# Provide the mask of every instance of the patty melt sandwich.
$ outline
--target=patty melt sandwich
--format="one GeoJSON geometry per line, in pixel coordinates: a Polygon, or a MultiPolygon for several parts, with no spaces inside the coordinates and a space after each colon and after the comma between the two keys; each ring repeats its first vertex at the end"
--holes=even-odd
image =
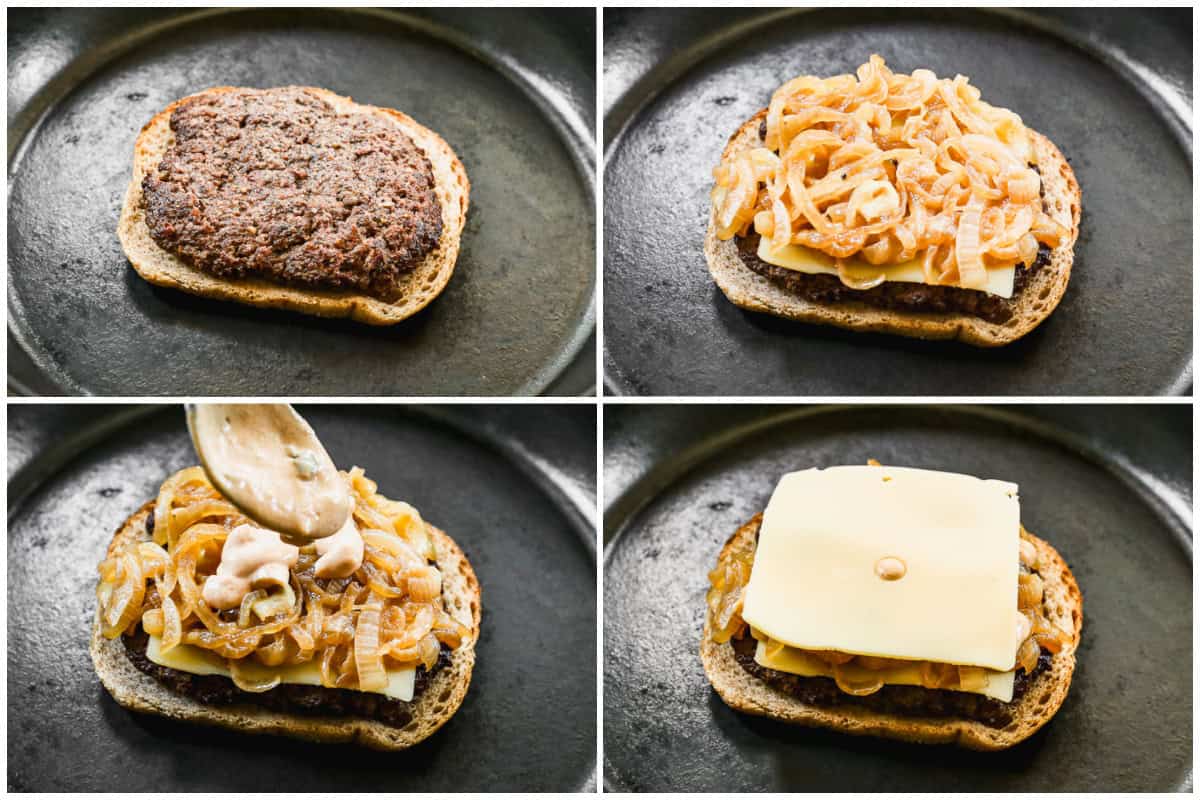
{"type": "Polygon", "coordinates": [[[712,277],[730,301],[743,308],[812,323],[930,339],[956,339],[978,346],[1000,346],[1020,338],[1046,319],[1059,303],[1068,284],[1081,211],[1080,190],[1070,166],[1051,140],[1026,127],[1014,112],[985,103],[964,75],[942,80],[925,68],[908,75],[891,72],[875,54],[853,75],[793,78],[774,93],[768,106],[745,123],[730,139],[717,166],[705,250],[712,277]]]}
{"type": "Polygon", "coordinates": [[[1029,737],[1051,719],[1068,695],[1082,623],[1082,597],[1068,566],[1050,545],[1022,528],[1016,484],[956,474],[874,465],[805,470],[784,475],[764,511],[741,528],[725,544],[711,573],[701,657],[710,682],[724,701],[738,711],[805,725],[923,743],[951,743],[978,750],[1005,749],[1029,737]]]}
{"type": "Polygon", "coordinates": [[[134,513],[115,534],[99,567],[98,600],[90,651],[99,679],[118,703],[133,710],[248,732],[272,733],[313,740],[355,742],[377,749],[400,750],[424,740],[451,718],[466,696],[474,664],[481,614],[479,584],[463,552],[447,534],[425,521],[413,506],[386,498],[360,468],[338,472],[306,423],[287,406],[212,406],[192,411],[192,429],[203,464],[170,475],[155,498],[134,513]]]}
{"type": "Polygon", "coordinates": [[[138,273],[149,282],[207,297],[382,325],[394,324],[421,310],[444,289],[454,269],[468,205],[469,183],[462,163],[442,138],[399,111],[355,103],[323,89],[304,87],[258,89],[218,87],[178,100],[153,118],[136,139],[132,180],[127,190],[118,229],[124,251],[138,273]]]}

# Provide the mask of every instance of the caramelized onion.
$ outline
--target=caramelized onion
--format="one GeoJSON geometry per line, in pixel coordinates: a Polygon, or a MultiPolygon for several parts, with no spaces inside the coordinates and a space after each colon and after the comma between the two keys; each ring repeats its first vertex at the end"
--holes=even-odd
{"type": "MultiPolygon", "coordinates": [[[[1031,136],[1016,113],[984,103],[965,77],[942,80],[926,69],[906,75],[891,72],[879,56],[874,55],[853,74],[822,79],[806,75],[787,82],[774,93],[767,110],[765,146],[738,151],[723,159],[713,172],[712,219],[719,240],[746,234],[751,227],[777,249],[790,244],[812,248],[840,260],[857,256],[874,265],[896,264],[919,257],[925,267],[926,282],[985,289],[988,268],[1032,263],[1039,242],[1055,248],[1069,232],[1041,208],[1039,175],[1028,167],[1035,157],[1031,136]]],[[[870,288],[875,282],[839,268],[839,277],[852,289],[870,288]]]]}
{"type": "Polygon", "coordinates": [[[337,682],[337,676],[334,665],[337,659],[338,649],[341,646],[332,646],[324,649],[322,654],[320,668],[322,683],[326,687],[332,688],[336,686],[337,682]]]}
{"type": "Polygon", "coordinates": [[[880,285],[885,282],[887,277],[885,272],[880,272],[870,276],[860,278],[852,275],[849,271],[846,263],[844,259],[839,258],[835,262],[839,277],[842,283],[849,288],[857,290],[868,290],[880,285]]]}
{"type": "Polygon", "coordinates": [[[280,685],[282,679],[278,673],[263,674],[262,671],[253,669],[247,664],[241,660],[230,660],[229,665],[230,674],[234,683],[240,690],[255,693],[260,693],[268,691],[280,685]]]}
{"type": "Polygon", "coordinates": [[[406,571],[399,576],[404,582],[408,593],[413,602],[428,602],[441,595],[442,583],[441,573],[434,567],[426,565],[418,568],[406,571]]]}
{"type": "Polygon", "coordinates": [[[358,675],[358,688],[363,691],[379,691],[387,686],[388,680],[379,647],[379,627],[382,604],[373,601],[360,612],[355,626],[354,643],[354,657],[358,675]]]}
{"type": "Polygon", "coordinates": [[[422,638],[418,647],[420,655],[420,660],[427,670],[431,670],[436,663],[440,654],[440,644],[437,638],[432,633],[422,638]]]}
{"type": "Polygon", "coordinates": [[[246,594],[243,598],[239,608],[237,624],[239,628],[247,628],[250,624],[251,609],[256,602],[266,598],[267,592],[262,589],[256,589],[246,594]]]}
{"type": "Polygon", "coordinates": [[[920,667],[920,680],[923,687],[931,689],[953,689],[958,686],[959,676],[958,669],[953,665],[935,662],[923,661],[920,667]]]}
{"type": "Polygon", "coordinates": [[[97,592],[103,633],[113,639],[140,622],[146,632],[159,637],[164,652],[185,643],[225,659],[236,684],[247,691],[266,691],[278,684],[280,676],[268,668],[307,662],[319,664],[323,686],[374,691],[387,686],[383,657],[403,656],[407,665],[435,665],[442,645],[459,648],[472,632],[447,612],[442,595],[442,574],[430,561],[436,551],[423,521],[413,507],[376,494],[375,485],[357,467],[347,478],[354,491],[356,524],[372,526],[364,533],[364,567],[350,578],[323,579],[315,576],[316,555],[310,547],[300,554],[282,591],[255,590],[243,596],[235,614],[219,613],[203,601],[202,588],[219,566],[224,543],[232,529],[249,521],[213,488],[199,467],[179,472],[165,481],[155,502],[155,541],[138,542],[111,553],[100,565],[97,592]]]}
{"type": "Polygon", "coordinates": [[[150,635],[158,636],[162,634],[164,626],[163,613],[161,608],[152,608],[147,610],[142,614],[141,624],[143,629],[150,635]]]}
{"type": "Polygon", "coordinates": [[[254,657],[259,663],[269,667],[279,666],[285,663],[288,657],[287,637],[277,636],[268,644],[259,646],[254,653],[254,657]]]}
{"type": "Polygon", "coordinates": [[[836,664],[833,669],[835,682],[840,690],[848,694],[856,696],[864,696],[872,694],[878,691],[883,687],[884,683],[881,673],[862,669],[857,669],[847,664],[836,664]]]}
{"type": "Polygon", "coordinates": [[[1032,630],[1034,638],[1039,646],[1053,653],[1058,653],[1070,641],[1071,637],[1059,629],[1039,613],[1033,622],[1032,630]]]}
{"type": "Polygon", "coordinates": [[[301,626],[292,626],[287,629],[288,634],[292,637],[301,652],[312,652],[315,648],[315,642],[310,632],[301,626]]]}
{"type": "Polygon", "coordinates": [[[832,650],[805,650],[803,652],[828,664],[836,666],[848,663],[856,658],[854,655],[832,650]]]}
{"type": "Polygon", "coordinates": [[[171,560],[168,554],[161,546],[149,541],[142,541],[137,544],[136,552],[143,569],[145,575],[150,576],[156,575],[169,568],[171,560]]]}
{"type": "Polygon", "coordinates": [[[180,616],[174,602],[170,596],[162,597],[162,624],[160,648],[162,652],[168,652],[181,643],[183,634],[180,616]]]}
{"type": "Polygon", "coordinates": [[[425,561],[417,550],[405,540],[397,535],[378,530],[366,530],[361,534],[368,548],[366,552],[370,554],[372,548],[376,548],[395,557],[402,568],[412,568],[423,565],[425,561]]]}
{"type": "Polygon", "coordinates": [[[106,638],[114,639],[126,630],[132,623],[140,618],[145,590],[144,577],[137,558],[130,554],[125,554],[117,557],[112,573],[115,584],[102,581],[98,586],[97,591],[101,615],[101,632],[106,638]]]}
{"type": "Polygon", "coordinates": [[[388,598],[399,598],[405,596],[405,591],[398,586],[394,587],[388,585],[387,574],[377,567],[371,561],[365,560],[360,569],[365,577],[367,586],[377,595],[388,598]]]}
{"type": "Polygon", "coordinates": [[[1035,608],[1041,606],[1044,592],[1044,584],[1040,576],[1034,573],[1018,575],[1018,605],[1019,609],[1035,608]]]}
{"type": "Polygon", "coordinates": [[[1040,652],[1039,648],[1033,637],[1026,639],[1018,650],[1016,658],[1016,667],[1024,670],[1027,674],[1031,674],[1036,667],[1040,652]]]}
{"type": "Polygon", "coordinates": [[[1023,565],[1032,570],[1038,568],[1038,552],[1036,547],[1028,540],[1023,538],[1020,540],[1019,549],[1020,561],[1023,565]]]}

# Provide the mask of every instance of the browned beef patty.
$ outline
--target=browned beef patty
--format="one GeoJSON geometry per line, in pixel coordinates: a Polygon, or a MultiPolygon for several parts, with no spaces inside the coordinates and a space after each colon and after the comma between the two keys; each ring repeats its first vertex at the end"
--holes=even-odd
{"type": "MultiPolygon", "coordinates": [[[[374,720],[395,727],[403,727],[412,720],[412,704],[374,693],[314,686],[283,684],[265,692],[255,693],[242,691],[227,677],[216,675],[196,675],[160,665],[149,660],[146,654],[148,635],[139,627],[134,634],[122,636],[127,656],[135,667],[175,693],[189,697],[207,705],[219,706],[236,704],[255,705],[275,711],[300,715],[335,717],[350,716],[374,720]]],[[[433,670],[417,667],[414,700],[428,688],[430,679],[450,663],[450,651],[443,645],[433,670]]]]}
{"type": "Polygon", "coordinates": [[[1007,703],[981,695],[949,690],[935,690],[917,686],[885,685],[877,692],[864,696],[852,696],[841,691],[832,678],[800,676],[763,667],[754,660],[757,641],[748,635],[730,642],[739,665],[752,676],[806,704],[821,707],[852,706],[908,717],[953,717],[973,720],[994,728],[1003,728],[1012,721],[1014,707],[1036,676],[1049,667],[1051,656],[1043,650],[1032,676],[1019,669],[1015,676],[1013,702],[1007,703]]]}
{"type": "Polygon", "coordinates": [[[442,217],[431,166],[425,154],[398,128],[368,112],[340,115],[321,96],[300,87],[204,94],[182,101],[170,115],[174,143],[142,182],[145,217],[152,238],[160,246],[196,268],[223,278],[257,277],[309,288],[353,290],[389,300],[396,296],[402,277],[438,245],[442,230],[442,217]]]}
{"type": "Polygon", "coordinates": [[[845,286],[837,276],[826,274],[808,274],[784,268],[762,261],[757,255],[760,236],[753,232],[745,237],[736,237],[739,256],[748,268],[771,281],[789,293],[815,303],[829,304],[847,302],[859,302],[875,307],[921,312],[960,313],[978,317],[998,325],[1012,319],[1014,303],[1034,273],[1049,263],[1051,250],[1040,244],[1038,257],[1029,268],[1019,265],[1015,269],[1013,298],[1005,299],[982,291],[943,286],[898,282],[887,282],[868,290],[856,290],[845,286]]]}

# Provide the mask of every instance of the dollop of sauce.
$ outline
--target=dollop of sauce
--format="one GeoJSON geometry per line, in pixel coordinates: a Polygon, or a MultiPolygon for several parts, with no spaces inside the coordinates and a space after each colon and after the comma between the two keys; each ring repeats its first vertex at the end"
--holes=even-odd
{"type": "Polygon", "coordinates": [[[214,487],[254,521],[293,540],[317,540],[337,534],[348,522],[353,506],[350,489],[307,422],[287,404],[197,404],[188,408],[188,421],[197,454],[214,487]]]}
{"type": "Polygon", "coordinates": [[[233,529],[224,542],[217,571],[205,581],[202,591],[203,600],[214,609],[224,610],[238,607],[247,593],[254,589],[286,586],[289,579],[289,570],[298,561],[299,547],[284,543],[277,532],[243,524],[233,529]]]}
{"type": "Polygon", "coordinates": [[[361,567],[364,555],[364,542],[352,516],[336,534],[316,541],[315,547],[319,557],[315,565],[315,573],[318,578],[342,578],[350,576],[361,567]]]}
{"type": "Polygon", "coordinates": [[[904,561],[896,557],[889,556],[881,558],[876,562],[874,570],[876,575],[884,581],[893,581],[901,579],[906,573],[907,567],[904,561]]]}

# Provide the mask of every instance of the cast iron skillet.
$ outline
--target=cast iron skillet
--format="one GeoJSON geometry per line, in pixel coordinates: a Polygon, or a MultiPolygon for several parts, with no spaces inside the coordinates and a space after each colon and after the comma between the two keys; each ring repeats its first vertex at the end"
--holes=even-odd
{"type": "Polygon", "coordinates": [[[594,381],[594,235],[594,13],[590,10],[271,10],[23,9],[9,15],[9,379],[13,391],[38,394],[288,396],[577,394],[591,392],[594,381]],[[138,131],[160,110],[177,98],[216,85],[268,86],[317,85],[363,102],[401,109],[443,136],[463,160],[471,182],[470,209],[454,276],[443,294],[421,313],[396,326],[380,328],[210,300],[152,286],[136,275],[118,244],[116,228],[138,131]]]}
{"type": "Polygon", "coordinates": [[[1185,790],[1191,787],[1192,669],[1191,408],[1181,405],[1144,410],[1134,407],[1061,407],[1037,413],[981,408],[884,408],[614,407],[606,413],[605,706],[605,778],[608,789],[631,791],[1098,791],[1185,790]],[[1084,594],[1084,626],[1073,685],[1060,712],[1034,737],[1005,752],[976,753],[947,746],[913,745],[797,727],[734,712],[721,701],[704,676],[699,657],[707,575],[724,540],[764,507],[781,473],[811,466],[864,463],[873,456],[882,462],[1008,479],[1020,483],[1023,523],[1055,546],[1069,563],[1084,594]]]}
{"type": "MultiPolygon", "coordinates": [[[[568,498],[587,498],[594,492],[594,415],[582,408],[504,409],[361,406],[350,408],[324,406],[301,408],[339,465],[361,464],[389,495],[408,499],[463,547],[482,584],[483,622],[471,687],[458,713],[428,740],[403,753],[379,753],[346,745],[321,745],[209,728],[126,711],[111,699],[96,676],[87,650],[94,605],[95,569],[114,530],[148,498],[168,474],[195,461],[178,406],[139,414],[106,417],[35,455],[10,481],[8,561],[8,787],[15,791],[322,791],[573,791],[595,785],[595,544],[590,507],[568,498]],[[528,453],[539,427],[558,431],[558,443],[539,442],[536,462],[528,453]]],[[[20,431],[38,425],[43,408],[24,406],[11,410],[20,431]]]]}
{"type": "Polygon", "coordinates": [[[1139,10],[861,9],[847,10],[618,10],[605,15],[605,367],[608,392],[655,395],[1142,395],[1190,392],[1192,377],[1191,37],[1189,12],[1139,10]],[[898,72],[926,66],[941,76],[967,75],[989,101],[1012,108],[1063,149],[1083,189],[1083,217],[1069,288],[1060,306],[1038,329],[1012,345],[990,351],[949,342],[930,343],[797,323],[737,309],[712,282],[702,250],[714,168],[729,137],[791,76],[850,72],[877,52],[898,72]]]}

